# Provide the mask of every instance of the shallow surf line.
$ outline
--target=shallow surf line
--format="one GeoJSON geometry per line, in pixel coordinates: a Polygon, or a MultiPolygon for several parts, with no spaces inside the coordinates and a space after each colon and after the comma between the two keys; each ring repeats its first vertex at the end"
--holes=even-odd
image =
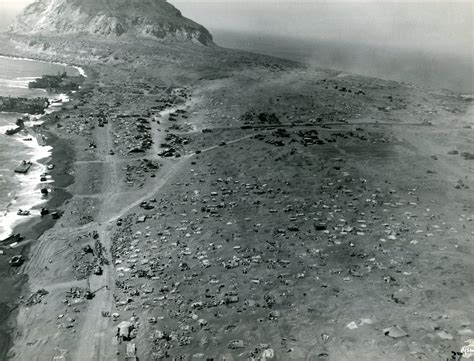
{"type": "Polygon", "coordinates": [[[16,79],[0,79],[0,86],[3,86],[7,88],[15,88],[28,89],[29,87],[29,83],[32,81],[23,79],[22,80],[16,79]]]}
{"type": "MultiPolygon", "coordinates": [[[[51,197],[43,197],[40,192],[41,188],[55,181],[51,177],[47,177],[47,182],[40,182],[40,176],[47,172],[47,166],[39,162],[52,157],[52,146],[43,146],[39,139],[41,135],[36,133],[32,130],[33,126],[43,124],[41,118],[45,115],[50,114],[60,109],[63,105],[69,101],[69,96],[66,94],[56,94],[48,97],[50,103],[42,115],[36,115],[22,114],[28,116],[29,120],[25,122],[25,129],[29,130],[29,134],[18,134],[12,137],[12,141],[17,141],[22,143],[28,153],[24,160],[32,161],[33,165],[27,174],[14,174],[14,178],[21,184],[20,189],[14,193],[13,198],[0,215],[0,241],[11,235],[15,227],[21,224],[34,219],[40,216],[39,206],[47,202],[51,197]],[[31,216],[21,216],[16,213],[20,208],[31,211],[31,216]],[[27,137],[32,138],[30,141],[23,140],[27,137]]],[[[88,77],[83,68],[78,66],[55,62],[19,57],[0,55],[0,58],[15,60],[37,62],[45,64],[53,64],[73,68],[83,77],[88,77]]],[[[42,77],[30,77],[18,77],[14,80],[9,80],[11,86],[20,85],[28,87],[28,82],[42,77]]],[[[16,125],[12,122],[11,126],[2,126],[2,132],[16,125]]]]}
{"type": "MultiPolygon", "coordinates": [[[[31,219],[36,216],[40,216],[40,212],[33,209],[46,202],[48,200],[42,196],[39,190],[47,184],[49,184],[55,181],[49,177],[46,182],[40,182],[40,178],[42,174],[46,173],[47,169],[46,165],[40,163],[40,161],[51,157],[53,147],[40,145],[37,138],[38,135],[29,133],[31,140],[27,141],[23,139],[26,135],[17,135],[13,141],[21,142],[27,150],[28,158],[27,160],[32,162],[33,164],[27,174],[14,174],[15,181],[20,185],[20,189],[14,194],[14,198],[10,202],[5,210],[0,217],[0,241],[11,235],[14,228],[17,225],[31,219]],[[20,209],[32,211],[30,216],[21,216],[16,213],[20,209]]],[[[8,171],[13,172],[13,170],[8,171]]]]}
{"type": "MultiPolygon", "coordinates": [[[[40,210],[36,208],[48,201],[50,197],[43,197],[40,192],[40,189],[55,181],[49,175],[44,183],[40,181],[41,175],[47,173],[47,166],[41,163],[41,161],[52,157],[52,146],[42,146],[38,140],[41,135],[32,130],[34,125],[39,125],[43,123],[41,119],[44,115],[52,113],[62,108],[60,107],[69,101],[69,97],[65,94],[59,94],[53,98],[61,101],[50,104],[43,115],[29,115],[30,120],[25,122],[25,129],[29,130],[28,135],[22,134],[18,134],[12,137],[12,141],[17,141],[22,143],[26,149],[30,149],[29,156],[26,160],[30,161],[34,164],[27,174],[15,174],[14,176],[21,185],[20,190],[16,192],[14,197],[5,210],[0,215],[0,241],[5,239],[10,236],[16,226],[41,216],[40,210]],[[28,210],[32,213],[28,216],[22,216],[17,214],[19,209],[28,210]],[[24,140],[25,136],[31,138],[31,140],[24,140]]],[[[8,171],[14,172],[13,169],[8,171]]]]}
{"type": "Polygon", "coordinates": [[[76,69],[80,75],[86,78],[87,78],[87,75],[83,68],[79,66],[70,64],[51,61],[48,61],[35,59],[23,57],[19,57],[3,55],[0,55],[0,59],[9,59],[20,60],[25,61],[38,62],[46,64],[53,64],[57,65],[64,66],[76,69]]]}

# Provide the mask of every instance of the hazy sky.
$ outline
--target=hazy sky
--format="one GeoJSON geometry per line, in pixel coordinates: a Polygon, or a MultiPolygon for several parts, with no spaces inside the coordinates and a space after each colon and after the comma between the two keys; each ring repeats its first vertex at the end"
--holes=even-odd
{"type": "Polygon", "coordinates": [[[321,40],[333,40],[396,47],[425,48],[439,47],[448,52],[456,51],[469,52],[473,50],[473,21],[474,1],[461,3],[445,2],[361,2],[335,2],[258,0],[246,1],[216,0],[204,3],[190,0],[171,0],[184,14],[205,25],[215,33],[222,30],[291,36],[305,38],[315,38],[321,40]]]}
{"type": "MultiPolygon", "coordinates": [[[[331,40],[397,47],[403,47],[423,49],[436,49],[450,53],[471,54],[474,47],[473,34],[474,0],[465,2],[435,1],[322,1],[313,1],[295,0],[291,1],[265,0],[238,1],[234,0],[169,0],[188,17],[204,25],[215,34],[223,30],[264,34],[270,34],[322,40],[331,40]]],[[[0,0],[0,29],[4,30],[12,19],[30,0],[0,0]]]]}

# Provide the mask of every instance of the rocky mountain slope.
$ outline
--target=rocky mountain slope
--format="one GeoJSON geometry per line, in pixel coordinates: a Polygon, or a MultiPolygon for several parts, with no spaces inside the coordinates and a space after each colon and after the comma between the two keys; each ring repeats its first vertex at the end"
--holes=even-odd
{"type": "Polygon", "coordinates": [[[42,35],[62,35],[85,34],[113,38],[144,38],[162,40],[190,41],[206,45],[213,44],[211,34],[202,26],[182,16],[181,12],[164,0],[37,0],[26,8],[19,16],[11,28],[11,32],[15,34],[42,35]]]}

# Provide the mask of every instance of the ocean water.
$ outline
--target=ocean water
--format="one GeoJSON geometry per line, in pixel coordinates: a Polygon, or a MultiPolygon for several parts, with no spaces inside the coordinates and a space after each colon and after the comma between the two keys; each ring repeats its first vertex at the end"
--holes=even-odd
{"type": "Polygon", "coordinates": [[[296,61],[320,67],[389,80],[412,83],[428,89],[446,89],[467,94],[474,94],[474,53],[471,48],[459,54],[455,53],[443,52],[442,44],[436,49],[398,48],[388,43],[384,46],[373,46],[358,42],[353,42],[330,40],[306,39],[265,34],[247,33],[220,30],[213,32],[215,41],[221,46],[265,54],[296,61]]]}
{"type": "MultiPolygon", "coordinates": [[[[41,204],[47,200],[40,194],[40,189],[47,183],[54,182],[49,176],[47,182],[40,182],[40,175],[47,171],[46,166],[38,162],[50,156],[52,147],[40,145],[35,133],[30,130],[26,132],[21,132],[13,136],[4,135],[6,130],[15,127],[15,123],[18,118],[22,118],[26,114],[0,112],[0,241],[11,235],[14,225],[40,215],[41,204]],[[13,173],[14,168],[23,160],[32,161],[33,165],[26,175],[13,173]],[[18,209],[30,210],[31,216],[17,216],[18,209]]],[[[48,93],[44,90],[28,88],[28,83],[36,78],[46,74],[54,74],[65,71],[71,75],[77,75],[81,73],[81,69],[63,65],[29,60],[0,57],[0,95],[16,97],[47,97],[53,100],[67,101],[67,97],[63,95],[48,93]]],[[[26,123],[27,127],[41,122],[41,117],[36,117],[29,116],[30,120],[26,123]]],[[[47,112],[54,111],[54,107],[50,107],[47,112]]],[[[62,103],[56,103],[56,107],[62,103]]]]}

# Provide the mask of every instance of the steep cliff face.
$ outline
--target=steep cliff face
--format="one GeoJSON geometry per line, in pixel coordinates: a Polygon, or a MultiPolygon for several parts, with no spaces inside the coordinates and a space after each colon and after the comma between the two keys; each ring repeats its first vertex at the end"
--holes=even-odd
{"type": "Polygon", "coordinates": [[[206,45],[213,44],[211,34],[202,26],[182,16],[179,10],[164,0],[37,0],[26,8],[18,17],[12,27],[11,32],[16,34],[55,35],[91,34],[99,36],[114,38],[148,38],[160,40],[190,41],[206,45]]]}

